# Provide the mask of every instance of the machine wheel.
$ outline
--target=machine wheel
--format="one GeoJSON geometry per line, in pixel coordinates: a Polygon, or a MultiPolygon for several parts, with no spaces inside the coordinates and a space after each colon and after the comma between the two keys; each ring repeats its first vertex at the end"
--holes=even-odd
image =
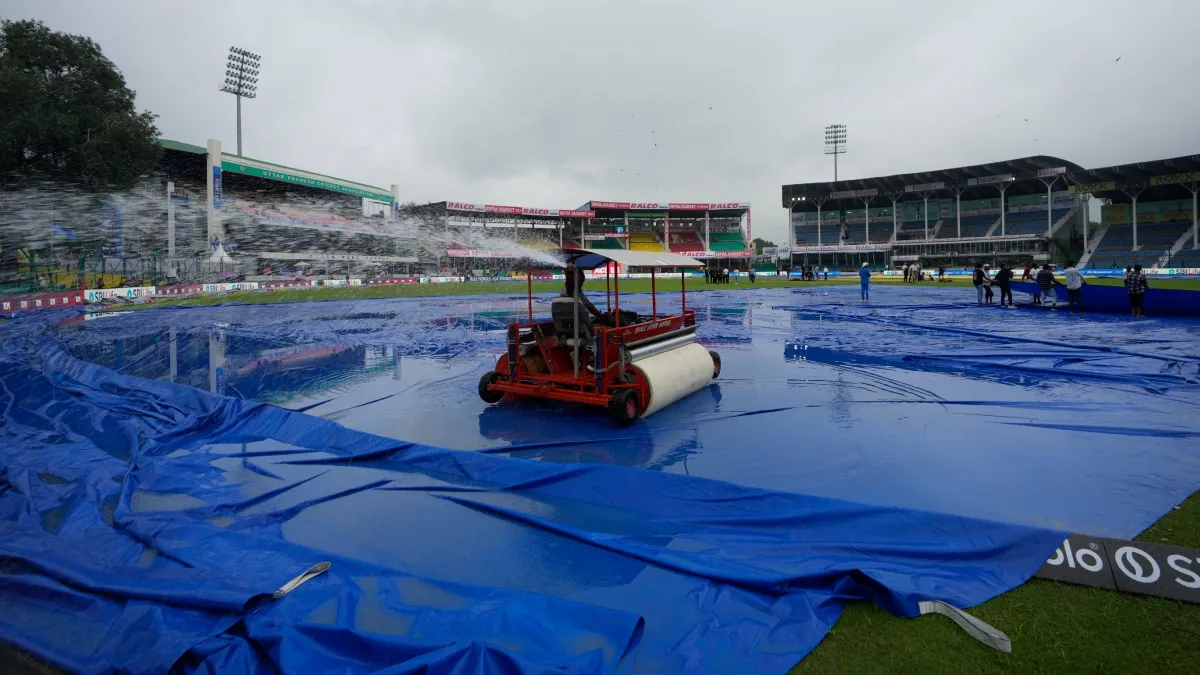
{"type": "Polygon", "coordinates": [[[492,404],[499,402],[504,396],[504,392],[493,391],[487,388],[498,380],[499,376],[495,371],[489,371],[482,376],[479,382],[478,389],[479,396],[485,403],[492,404]]]}
{"type": "Polygon", "coordinates": [[[619,389],[613,395],[609,405],[609,414],[618,425],[625,426],[633,423],[638,417],[640,406],[637,393],[631,389],[619,389]]]}
{"type": "Polygon", "coordinates": [[[718,353],[711,351],[709,353],[713,361],[714,366],[713,375],[713,380],[719,377],[721,370],[721,359],[718,353]]]}

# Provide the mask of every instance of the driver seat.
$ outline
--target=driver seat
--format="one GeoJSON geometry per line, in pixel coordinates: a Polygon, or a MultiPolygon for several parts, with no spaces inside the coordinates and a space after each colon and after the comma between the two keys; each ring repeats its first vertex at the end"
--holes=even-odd
{"type": "MultiPolygon", "coordinates": [[[[575,337],[575,314],[574,299],[569,297],[558,297],[551,302],[551,316],[560,346],[571,348],[572,358],[574,358],[575,337]]],[[[579,346],[580,352],[591,351],[593,343],[593,326],[590,314],[581,304],[579,311],[579,346]]]]}

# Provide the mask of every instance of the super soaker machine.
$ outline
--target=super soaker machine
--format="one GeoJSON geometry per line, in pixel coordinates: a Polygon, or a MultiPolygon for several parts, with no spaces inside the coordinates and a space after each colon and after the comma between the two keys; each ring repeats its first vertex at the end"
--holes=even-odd
{"type": "Polygon", "coordinates": [[[530,284],[528,322],[508,325],[505,354],[499,358],[495,370],[482,375],[478,388],[481,399],[492,404],[502,399],[531,397],[605,407],[615,422],[624,425],[651,414],[699,390],[720,374],[721,358],[696,342],[695,312],[686,309],[686,269],[702,266],[696,259],[669,253],[616,250],[567,249],[568,263],[578,270],[594,270],[615,263],[628,267],[650,268],[652,285],[652,313],[650,318],[620,309],[619,279],[611,277],[615,309],[594,320],[581,304],[579,284],[575,282],[573,297],[557,297],[551,304],[551,321],[534,322],[530,284]],[[657,271],[666,268],[681,268],[681,309],[678,315],[658,315],[655,284],[657,271]]]}

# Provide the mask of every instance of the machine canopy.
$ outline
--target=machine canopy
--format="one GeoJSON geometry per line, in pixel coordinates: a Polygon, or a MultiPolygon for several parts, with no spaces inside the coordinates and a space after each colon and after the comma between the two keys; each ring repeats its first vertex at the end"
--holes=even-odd
{"type": "Polygon", "coordinates": [[[680,267],[691,268],[702,267],[703,263],[694,258],[672,253],[607,249],[562,249],[577,268],[587,270],[601,267],[610,262],[614,262],[626,266],[656,268],[673,268],[680,267]]]}

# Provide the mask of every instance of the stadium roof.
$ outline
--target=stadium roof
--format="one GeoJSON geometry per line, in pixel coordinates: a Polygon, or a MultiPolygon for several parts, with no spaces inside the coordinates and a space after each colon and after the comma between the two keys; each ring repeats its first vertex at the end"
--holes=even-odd
{"type": "Polygon", "coordinates": [[[946,194],[962,189],[961,197],[965,200],[995,197],[998,192],[995,185],[1007,182],[1006,197],[1043,193],[1046,189],[1038,174],[1060,169],[1072,193],[1085,193],[1117,203],[1132,202],[1131,194],[1137,194],[1140,202],[1183,199],[1193,194],[1187,186],[1200,187],[1200,155],[1185,156],[1092,169],[1086,169],[1065,160],[1049,156],[1037,156],[958,168],[862,179],[787,185],[782,186],[782,205],[798,211],[815,211],[817,207],[813,201],[841,194],[837,199],[849,199],[855,208],[862,204],[855,192],[875,190],[878,197],[899,196],[898,201],[920,201],[922,192],[946,194]]]}
{"type": "Polygon", "coordinates": [[[1200,155],[1186,155],[1178,157],[1070,172],[1068,176],[1069,182],[1079,191],[1091,192],[1095,197],[1109,199],[1116,203],[1128,203],[1132,201],[1129,193],[1136,193],[1140,187],[1143,191],[1138,194],[1138,199],[1145,202],[1178,199],[1190,196],[1191,192],[1179,184],[1200,183],[1200,155]]]}
{"type": "MultiPolygon", "coordinates": [[[[224,171],[252,177],[320,190],[329,191],[388,202],[393,202],[393,197],[390,190],[366,184],[307,171],[230,153],[222,152],[222,167],[224,171]]],[[[167,150],[207,156],[208,148],[166,139],[158,139],[157,143],[167,150]]]]}
{"type": "MultiPolygon", "coordinates": [[[[782,187],[782,207],[793,207],[797,210],[816,210],[814,199],[828,198],[832,195],[875,190],[878,197],[898,196],[898,201],[918,201],[922,199],[919,188],[927,191],[957,189],[963,189],[961,197],[966,200],[995,197],[998,193],[996,183],[1008,182],[1012,186],[1005,191],[1006,197],[1030,194],[1044,194],[1046,188],[1037,178],[1038,171],[1064,169],[1067,174],[1084,169],[1072,162],[1051,156],[1032,156],[1023,158],[956,168],[860,179],[787,185],[782,187]]],[[[851,199],[856,206],[862,206],[858,196],[850,194],[840,198],[851,199]]]]}

